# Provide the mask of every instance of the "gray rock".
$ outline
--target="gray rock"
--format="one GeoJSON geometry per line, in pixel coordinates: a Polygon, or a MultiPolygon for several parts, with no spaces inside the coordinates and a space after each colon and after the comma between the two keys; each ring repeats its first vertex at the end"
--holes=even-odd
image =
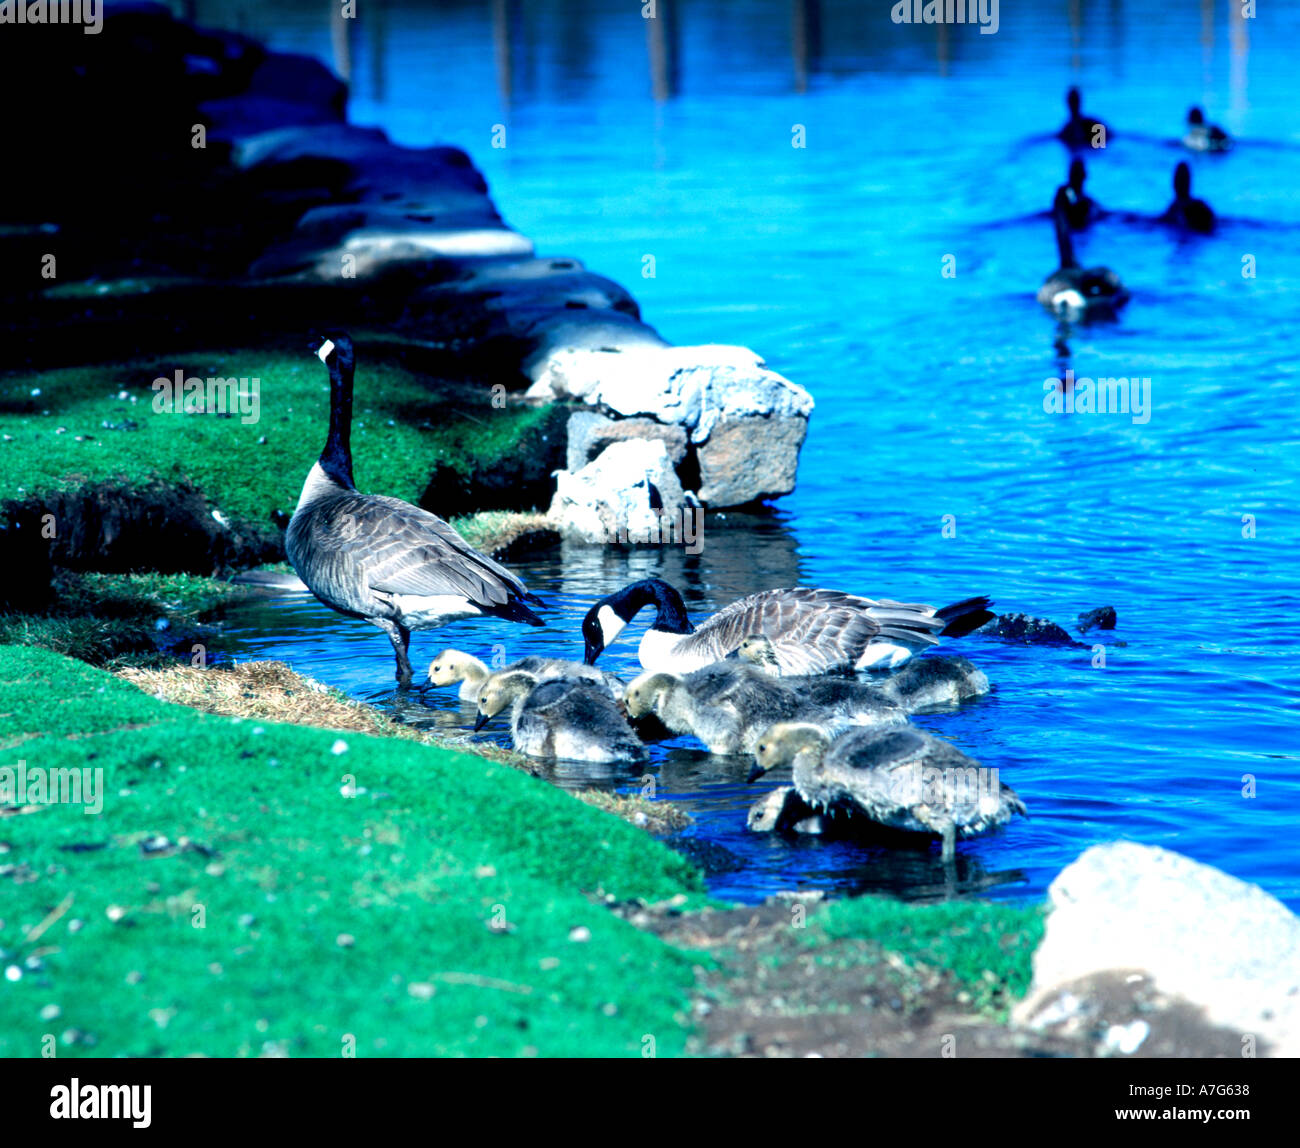
{"type": "Polygon", "coordinates": [[[1149,977],[1159,992],[1202,1008],[1207,1022],[1258,1040],[1260,1054],[1300,1056],[1300,920],[1264,890],[1176,853],[1129,841],[1092,847],[1059,875],[1049,888],[1050,913],[1044,938],[1034,956],[1034,977],[1029,996],[1016,1008],[1016,1020],[1042,1024],[1046,1002],[1060,997],[1066,983],[1109,970],[1137,971],[1149,977]]]}
{"type": "Polygon", "coordinates": [[[612,419],[598,412],[576,411],[570,415],[567,426],[567,470],[578,471],[599,455],[612,442],[630,439],[659,440],[663,442],[671,463],[675,468],[681,464],[686,454],[687,438],[685,430],[679,426],[662,424],[648,418],[612,419]]]}
{"type": "Polygon", "coordinates": [[[1080,633],[1085,633],[1094,628],[1106,630],[1113,630],[1117,623],[1117,614],[1114,606],[1105,606],[1077,615],[1076,626],[1080,633]]]}
{"type": "Polygon", "coordinates": [[[663,442],[631,439],[610,444],[595,460],[576,472],[558,471],[556,492],[548,514],[564,539],[590,543],[649,542],[672,541],[663,537],[670,522],[679,520],[686,499],[663,442]]]}
{"type": "Polygon", "coordinates": [[[710,436],[697,450],[700,475],[699,499],[708,507],[733,506],[790,493],[794,489],[800,451],[807,434],[807,419],[796,417],[777,418],[749,415],[721,419],[713,424],[710,436]]]}

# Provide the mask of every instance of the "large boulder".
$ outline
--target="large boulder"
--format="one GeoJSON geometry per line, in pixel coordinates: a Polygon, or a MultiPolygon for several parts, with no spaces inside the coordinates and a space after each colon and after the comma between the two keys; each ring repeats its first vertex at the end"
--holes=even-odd
{"type": "Polygon", "coordinates": [[[556,492],[548,515],[564,539],[593,543],[653,543],[678,541],[673,535],[674,524],[679,524],[688,503],[663,442],[632,439],[612,443],[593,461],[576,472],[558,471],[556,492]]]}
{"type": "Polygon", "coordinates": [[[814,400],[808,392],[767,367],[761,358],[747,348],[715,345],[673,348],[647,338],[630,347],[563,347],[535,355],[524,366],[534,381],[526,394],[534,399],[580,401],[621,419],[645,419],[684,430],[696,456],[700,478],[699,499],[710,507],[734,506],[791,492],[794,487],[799,452],[805,438],[814,400]]]}
{"type": "Polygon", "coordinates": [[[603,452],[611,443],[633,439],[662,441],[672,465],[677,468],[685,459],[687,448],[687,434],[680,426],[659,423],[648,418],[614,419],[598,412],[579,410],[569,416],[567,424],[567,453],[566,466],[569,471],[579,471],[603,452]]]}
{"type": "Polygon", "coordinates": [[[1059,874],[1048,890],[1051,910],[1044,938],[1034,956],[1034,975],[1030,993],[1016,1009],[1016,1020],[1045,1028],[1064,1015],[1087,1010],[1079,998],[1080,984],[1107,971],[1148,979],[1157,992],[1200,1008],[1207,1022],[1237,1032],[1243,1045],[1255,1037],[1262,1055],[1300,1056],[1300,919],[1264,890],[1176,853],[1129,841],[1092,847],[1059,874]]]}

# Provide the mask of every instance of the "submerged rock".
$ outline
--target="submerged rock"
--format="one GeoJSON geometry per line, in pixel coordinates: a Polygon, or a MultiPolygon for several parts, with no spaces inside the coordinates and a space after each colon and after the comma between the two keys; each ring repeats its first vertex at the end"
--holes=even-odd
{"type": "Polygon", "coordinates": [[[1261,1054],[1300,1056],[1300,920],[1280,902],[1259,888],[1174,852],[1129,841],[1092,847],[1059,874],[1049,889],[1050,912],[1044,937],[1033,958],[1034,976],[1030,993],[1015,1012],[1020,1022],[1047,1025],[1051,1015],[1045,1007],[1069,982],[1117,969],[1146,976],[1160,992],[1203,1009],[1206,1021],[1238,1033],[1237,1055],[1243,1055],[1244,1038],[1259,1038],[1261,1054]]]}

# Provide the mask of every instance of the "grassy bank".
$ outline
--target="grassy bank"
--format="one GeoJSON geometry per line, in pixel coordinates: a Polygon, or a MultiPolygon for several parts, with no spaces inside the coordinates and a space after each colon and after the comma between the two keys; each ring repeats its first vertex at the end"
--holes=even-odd
{"type": "Polygon", "coordinates": [[[103,811],[88,817],[79,806],[31,804],[0,818],[1,904],[0,1055],[40,1055],[47,1033],[61,1055],[339,1055],[353,1037],[357,1055],[640,1055],[650,1036],[659,1056],[681,1052],[693,961],[614,916],[598,903],[602,898],[660,900],[698,888],[698,877],[685,861],[633,828],[518,772],[478,758],[405,741],[209,716],[157,700],[109,674],[40,650],[0,647],[0,766],[103,769],[103,811]]]}
{"type": "MultiPolygon", "coordinates": [[[[261,350],[213,350],[0,376],[0,504],[79,484],[121,477],[137,482],[153,476],[171,482],[190,481],[225,515],[264,524],[293,511],[304,477],[324,442],[328,419],[328,376],[306,346],[301,353],[261,350]],[[154,379],[172,379],[178,367],[185,377],[258,379],[256,422],[245,422],[240,414],[162,412],[154,410],[154,379]]],[[[357,486],[418,503],[438,465],[463,474],[489,468],[546,415],[545,408],[492,407],[487,389],[441,387],[413,374],[394,357],[384,358],[371,350],[358,367],[352,440],[357,486]]]]}

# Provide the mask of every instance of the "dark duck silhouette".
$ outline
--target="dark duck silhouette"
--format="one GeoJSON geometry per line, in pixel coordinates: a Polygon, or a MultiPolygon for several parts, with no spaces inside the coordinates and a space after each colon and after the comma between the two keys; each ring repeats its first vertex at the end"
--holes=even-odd
{"type": "Polygon", "coordinates": [[[1216,228],[1216,218],[1214,212],[1206,202],[1191,196],[1191,171],[1187,162],[1180,162],[1174,170],[1173,185],[1175,198],[1159,220],[1191,231],[1208,234],[1216,228]]]}
{"type": "Polygon", "coordinates": [[[1067,198],[1066,220],[1072,230],[1077,231],[1085,229],[1092,221],[1100,215],[1100,208],[1084,189],[1086,170],[1083,160],[1077,157],[1071,161],[1067,183],[1060,186],[1067,198]]]}
{"type": "Polygon", "coordinates": [[[1104,146],[1110,131],[1103,122],[1081,114],[1081,96],[1077,87],[1071,87],[1067,93],[1067,106],[1071,117],[1056,135],[1068,146],[1077,149],[1088,147],[1094,148],[1104,146]]]}
{"type": "Polygon", "coordinates": [[[1230,136],[1220,126],[1206,123],[1202,109],[1198,107],[1191,107],[1187,117],[1187,129],[1182,141],[1183,145],[1190,150],[1200,152],[1224,152],[1232,149],[1233,144],[1230,136]]]}

